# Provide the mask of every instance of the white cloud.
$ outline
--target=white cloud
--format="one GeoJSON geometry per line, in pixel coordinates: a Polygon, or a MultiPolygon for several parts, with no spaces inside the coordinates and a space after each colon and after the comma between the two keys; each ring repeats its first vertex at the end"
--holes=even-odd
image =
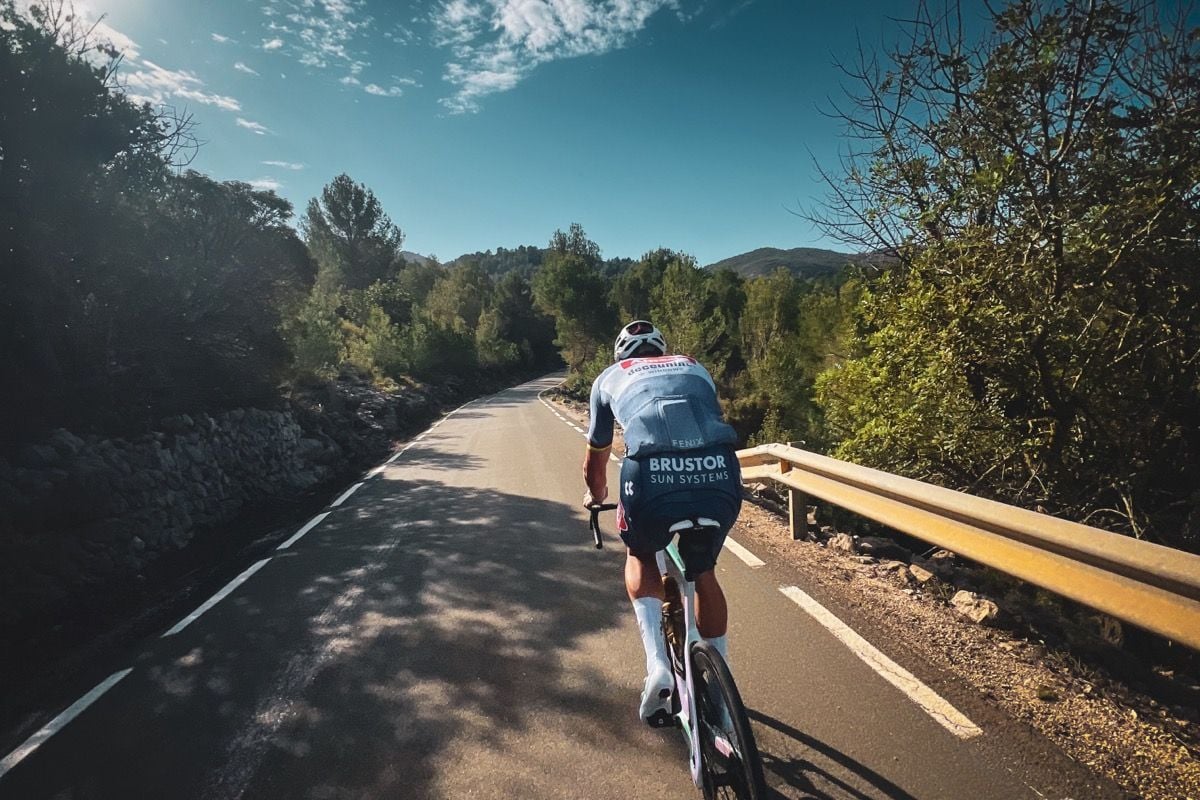
{"type": "Polygon", "coordinates": [[[267,160],[262,162],[265,165],[272,166],[297,171],[305,169],[306,165],[302,163],[289,162],[276,160],[267,160]]]}
{"type": "Polygon", "coordinates": [[[279,38],[274,38],[269,40],[263,40],[261,47],[263,50],[270,51],[277,50],[283,47],[283,40],[279,38]]]}
{"type": "Polygon", "coordinates": [[[211,35],[212,40],[215,42],[224,44],[230,42],[230,38],[214,32],[211,35]]]}
{"type": "Polygon", "coordinates": [[[650,17],[664,8],[677,8],[677,0],[444,0],[432,12],[436,45],[450,50],[452,56],[442,77],[455,88],[454,94],[440,101],[452,114],[478,111],[482,97],[511,89],[540,65],[563,58],[601,54],[625,45],[642,30],[650,17]]]}
{"type": "Polygon", "coordinates": [[[336,65],[349,67],[354,75],[366,67],[365,53],[366,45],[357,43],[370,29],[373,19],[365,13],[366,0],[267,0],[262,12],[270,18],[266,26],[274,38],[270,40],[273,49],[282,49],[305,66],[321,69],[336,65]]]}
{"type": "Polygon", "coordinates": [[[267,177],[262,177],[248,182],[251,187],[259,191],[277,191],[282,188],[283,184],[279,181],[273,178],[267,177]]]}
{"type": "Polygon", "coordinates": [[[392,97],[398,97],[402,95],[403,91],[400,87],[394,86],[385,88],[373,83],[370,83],[363,87],[366,93],[377,96],[392,97]]]}
{"type": "Polygon", "coordinates": [[[353,75],[347,75],[342,78],[338,81],[344,85],[351,86],[356,86],[361,84],[361,81],[353,75]]]}
{"type": "Polygon", "coordinates": [[[234,64],[233,68],[238,71],[248,74],[258,76],[259,74],[256,70],[239,61],[234,64]]]}
{"type": "Polygon", "coordinates": [[[241,111],[241,105],[235,98],[205,91],[203,81],[190,71],[182,70],[169,70],[147,60],[142,60],[140,69],[122,74],[125,90],[131,99],[156,105],[165,103],[174,98],[210,105],[229,111],[241,111]]]}
{"type": "Polygon", "coordinates": [[[271,132],[268,128],[257,122],[256,122],[239,117],[236,120],[236,124],[240,127],[244,128],[258,135],[264,135],[271,132]]]}

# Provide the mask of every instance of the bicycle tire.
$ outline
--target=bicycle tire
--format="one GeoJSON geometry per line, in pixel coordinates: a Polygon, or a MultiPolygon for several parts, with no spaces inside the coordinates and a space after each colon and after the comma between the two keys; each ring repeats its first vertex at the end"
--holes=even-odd
{"type": "Polygon", "coordinates": [[[765,800],[767,792],[760,758],[745,708],[727,665],[717,650],[705,641],[693,643],[691,654],[693,677],[696,695],[703,783],[702,787],[706,800],[721,798],[736,798],[740,800],[765,800]],[[728,712],[728,720],[723,719],[714,701],[714,693],[728,712]],[[717,740],[722,737],[732,753],[724,753],[717,740]]]}

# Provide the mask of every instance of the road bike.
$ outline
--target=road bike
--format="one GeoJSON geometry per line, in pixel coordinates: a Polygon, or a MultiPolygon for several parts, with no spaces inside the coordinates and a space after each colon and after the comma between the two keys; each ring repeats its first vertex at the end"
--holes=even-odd
{"type": "MultiPolygon", "coordinates": [[[[666,595],[662,623],[662,634],[665,638],[675,681],[671,712],[660,711],[648,720],[653,727],[678,727],[688,745],[691,777],[706,798],[737,798],[741,800],[759,800],[767,796],[760,758],[743,702],[724,658],[699,635],[695,617],[695,585],[685,579],[685,568],[674,537],[666,549],[657,554],[666,595]]],[[[670,527],[671,532],[683,536],[711,535],[709,528],[721,528],[718,522],[701,517],[679,521],[670,527]]],[[[588,507],[591,513],[590,525],[596,550],[603,547],[599,518],[600,512],[616,509],[616,504],[594,504],[588,507]]]]}

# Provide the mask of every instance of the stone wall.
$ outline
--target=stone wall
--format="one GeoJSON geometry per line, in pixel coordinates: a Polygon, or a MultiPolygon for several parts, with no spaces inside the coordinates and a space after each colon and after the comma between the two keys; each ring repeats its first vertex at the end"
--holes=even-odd
{"type": "Polygon", "coordinates": [[[252,504],[268,498],[293,497],[337,477],[386,450],[393,437],[430,419],[438,405],[437,399],[416,388],[396,393],[379,392],[363,382],[341,381],[293,402],[287,410],[238,409],[215,415],[179,416],[164,420],[157,431],[129,439],[81,437],[62,429],[0,461],[0,626],[14,625],[82,599],[106,582],[135,576],[165,552],[182,549],[198,534],[227,524],[252,504]]]}

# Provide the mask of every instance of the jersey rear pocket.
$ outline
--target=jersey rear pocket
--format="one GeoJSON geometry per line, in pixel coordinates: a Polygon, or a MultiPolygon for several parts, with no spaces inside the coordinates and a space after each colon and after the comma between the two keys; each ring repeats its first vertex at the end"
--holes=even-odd
{"type": "Polygon", "coordinates": [[[657,398],[655,402],[657,414],[663,426],[667,441],[672,450],[686,450],[698,448],[706,444],[698,417],[694,409],[692,400],[687,397],[676,396],[657,398]]]}

